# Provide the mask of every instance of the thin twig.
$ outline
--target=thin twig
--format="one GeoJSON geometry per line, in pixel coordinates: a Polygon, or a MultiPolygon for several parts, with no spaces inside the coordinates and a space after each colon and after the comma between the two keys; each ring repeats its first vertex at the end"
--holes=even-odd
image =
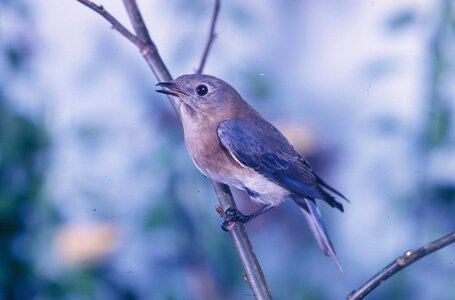
{"type": "Polygon", "coordinates": [[[146,48],[146,44],[144,43],[137,37],[133,34],[126,28],[101,5],[98,5],[89,0],[76,0],[79,2],[88,7],[99,14],[111,23],[113,29],[117,31],[126,38],[138,47],[141,51],[146,48]]]}
{"type": "Polygon", "coordinates": [[[201,60],[200,65],[196,73],[201,74],[204,68],[208,55],[210,49],[216,36],[215,30],[215,26],[219,12],[220,8],[220,0],[215,0],[215,5],[210,28],[209,37],[204,51],[201,60]]]}
{"type": "MultiPolygon", "coordinates": [[[[133,34],[114,17],[101,5],[98,5],[89,0],[76,0],[93,10],[110,22],[113,28],[134,44],[139,50],[158,80],[159,81],[170,81],[172,78],[169,72],[161,59],[156,47],[149,37],[148,32],[144,24],[142,28],[137,22],[143,24],[142,18],[136,5],[135,1],[125,1],[125,5],[130,16],[131,16],[134,29],[136,32],[137,36],[133,34]]],[[[169,101],[178,115],[180,115],[179,110],[174,98],[170,96],[167,97],[169,101]]]]}
{"type": "Polygon", "coordinates": [[[420,259],[454,242],[455,242],[455,232],[453,232],[439,239],[429,243],[425,245],[414,251],[410,250],[406,251],[403,256],[396,258],[394,262],[391,263],[361,286],[359,289],[353,291],[347,296],[347,300],[357,300],[362,299],[391,276],[415,262],[420,259]]]}
{"type": "MultiPolygon", "coordinates": [[[[92,2],[87,0],[77,0],[103,16],[121,33],[137,46],[155,75],[158,81],[168,81],[173,80],[159,54],[156,47],[150,37],[135,0],[124,0],[124,2],[137,37],[133,35],[113,17],[102,8],[104,7],[96,5],[92,2]],[[129,38],[122,33],[117,28],[124,28],[134,39],[129,38]],[[139,40],[140,44],[136,44],[135,40],[139,40]],[[117,24],[121,26],[116,28],[117,24]],[[141,46],[145,43],[145,47],[141,46]]],[[[230,228],[230,233],[245,271],[250,286],[256,299],[263,300],[273,299],[260,266],[254,252],[243,224],[237,223],[230,228]]],[[[228,186],[211,181],[221,206],[225,210],[231,207],[236,207],[233,197],[228,186]]],[[[169,96],[168,99],[173,106],[177,113],[179,113],[178,107],[173,97],[169,96]]],[[[217,12],[212,21],[213,28],[217,13],[217,12]]],[[[206,49],[207,54],[209,49],[206,49]]]]}

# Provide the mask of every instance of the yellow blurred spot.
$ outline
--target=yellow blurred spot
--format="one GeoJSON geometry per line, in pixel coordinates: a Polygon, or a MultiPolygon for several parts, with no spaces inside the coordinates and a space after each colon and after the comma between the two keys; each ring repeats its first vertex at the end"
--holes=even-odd
{"type": "Polygon", "coordinates": [[[54,246],[57,252],[64,262],[70,264],[93,263],[103,258],[107,255],[112,252],[115,246],[115,229],[112,223],[73,223],[62,226],[55,235],[54,246]]]}
{"type": "Polygon", "coordinates": [[[277,122],[276,125],[277,127],[294,147],[297,152],[306,155],[314,153],[317,149],[318,145],[314,134],[312,130],[307,126],[303,124],[295,122],[277,122]]]}

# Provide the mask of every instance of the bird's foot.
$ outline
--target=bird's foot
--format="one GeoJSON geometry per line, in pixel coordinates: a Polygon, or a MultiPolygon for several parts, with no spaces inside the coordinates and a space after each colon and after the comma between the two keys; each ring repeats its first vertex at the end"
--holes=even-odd
{"type": "Polygon", "coordinates": [[[237,222],[246,223],[250,221],[265,212],[269,210],[274,207],[271,205],[265,205],[265,206],[261,208],[253,213],[249,215],[245,215],[241,213],[238,209],[231,207],[227,209],[224,213],[224,219],[222,223],[221,224],[221,228],[226,231],[229,231],[231,224],[237,222]]]}
{"type": "Polygon", "coordinates": [[[223,221],[221,224],[221,228],[225,231],[229,231],[229,226],[233,223],[238,222],[245,223],[251,220],[251,215],[245,215],[241,213],[238,209],[231,207],[225,211],[225,216],[223,221]]]}

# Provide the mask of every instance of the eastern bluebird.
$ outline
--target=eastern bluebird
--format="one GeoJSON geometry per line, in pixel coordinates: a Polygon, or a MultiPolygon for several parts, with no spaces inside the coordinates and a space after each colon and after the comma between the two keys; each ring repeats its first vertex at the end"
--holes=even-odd
{"type": "Polygon", "coordinates": [[[314,199],[321,199],[343,212],[343,207],[327,190],[347,200],[342,194],[323,181],[312,169],[307,161],[295,151],[293,147],[281,133],[246,102],[242,98],[236,90],[221,79],[207,75],[193,75],[184,75],[170,82],[163,82],[156,84],[166,89],[156,91],[176,97],[183,125],[185,141],[189,154],[197,168],[206,176],[217,182],[233,186],[246,191],[252,200],[265,206],[250,215],[243,215],[238,210],[228,209],[222,226],[225,230],[231,222],[246,222],[289,199],[293,199],[300,208],[322,252],[327,256],[332,257],[338,267],[342,271],[327,233],[320,213],[314,199]]]}

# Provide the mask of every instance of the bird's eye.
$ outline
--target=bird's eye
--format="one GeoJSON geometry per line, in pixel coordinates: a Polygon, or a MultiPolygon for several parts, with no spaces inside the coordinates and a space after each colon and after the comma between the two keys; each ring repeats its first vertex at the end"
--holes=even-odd
{"type": "Polygon", "coordinates": [[[197,85],[196,91],[199,96],[203,96],[207,94],[208,93],[208,89],[206,85],[199,85],[198,87],[197,85]]]}

